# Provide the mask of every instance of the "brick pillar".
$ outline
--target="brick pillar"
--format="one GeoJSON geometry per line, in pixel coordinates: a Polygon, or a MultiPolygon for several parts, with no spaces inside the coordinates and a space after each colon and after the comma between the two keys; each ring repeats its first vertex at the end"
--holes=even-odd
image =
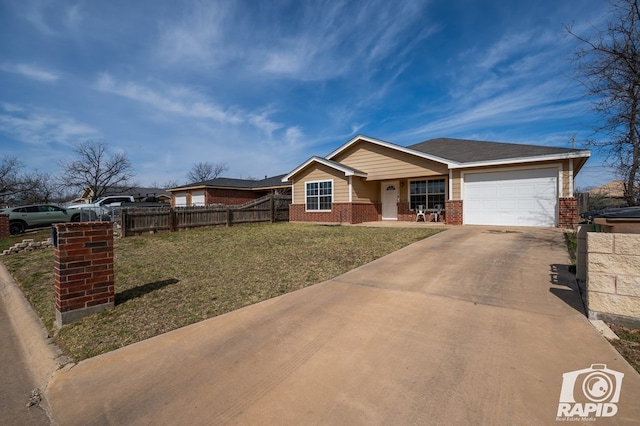
{"type": "Polygon", "coordinates": [[[91,222],[89,223],[62,223],[53,225],[57,232],[57,245],[54,251],[55,266],[56,324],[60,327],[82,317],[114,306],[113,227],[110,222],[91,222]]]}
{"type": "Polygon", "coordinates": [[[6,238],[10,237],[10,226],[9,215],[7,214],[0,214],[0,238],[6,238]]]}
{"type": "Polygon", "coordinates": [[[559,198],[559,213],[558,228],[568,228],[572,229],[576,228],[578,222],[578,218],[577,199],[573,197],[568,197],[564,198],[559,198]]]}
{"type": "Polygon", "coordinates": [[[445,202],[445,219],[447,225],[463,225],[463,200],[449,200],[445,202]]]}

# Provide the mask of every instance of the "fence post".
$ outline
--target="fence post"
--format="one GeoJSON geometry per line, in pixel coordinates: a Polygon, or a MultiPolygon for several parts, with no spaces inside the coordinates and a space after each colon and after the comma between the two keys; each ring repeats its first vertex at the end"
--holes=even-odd
{"type": "Polygon", "coordinates": [[[127,235],[126,229],[127,213],[126,209],[121,209],[120,213],[121,229],[121,233],[122,238],[126,237],[127,235]]]}
{"type": "Polygon", "coordinates": [[[231,210],[232,209],[228,208],[226,210],[226,225],[227,227],[231,226],[232,217],[231,216],[231,210]]]}
{"type": "Polygon", "coordinates": [[[276,221],[276,215],[275,204],[276,206],[275,200],[275,196],[272,194],[270,194],[270,221],[271,223],[275,223],[276,221]]]}
{"type": "Polygon", "coordinates": [[[173,207],[171,207],[168,212],[168,223],[170,233],[175,231],[175,212],[173,207]]]}

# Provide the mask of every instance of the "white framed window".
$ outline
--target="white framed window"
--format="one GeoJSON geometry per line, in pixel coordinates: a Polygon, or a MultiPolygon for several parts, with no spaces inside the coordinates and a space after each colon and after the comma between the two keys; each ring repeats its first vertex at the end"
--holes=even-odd
{"type": "Polygon", "coordinates": [[[444,178],[435,179],[413,180],[409,182],[409,188],[410,210],[416,210],[419,205],[426,206],[427,209],[435,209],[438,204],[444,207],[446,198],[445,187],[446,187],[444,178]]]}
{"type": "Polygon", "coordinates": [[[333,198],[333,180],[327,180],[325,181],[321,181],[305,182],[305,189],[306,211],[330,211],[333,198]]]}

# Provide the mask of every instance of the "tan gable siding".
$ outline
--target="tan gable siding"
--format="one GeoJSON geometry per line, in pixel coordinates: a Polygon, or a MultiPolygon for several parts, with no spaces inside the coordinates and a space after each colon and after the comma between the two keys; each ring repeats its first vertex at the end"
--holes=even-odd
{"type": "Polygon", "coordinates": [[[348,202],[348,178],[341,172],[321,164],[315,163],[296,175],[293,187],[294,195],[294,200],[296,204],[305,204],[305,182],[316,181],[333,180],[333,189],[334,193],[333,202],[348,202]]]}
{"type": "Polygon", "coordinates": [[[380,184],[377,182],[368,182],[363,178],[354,176],[352,179],[353,197],[352,195],[353,202],[380,202],[380,184]]]}
{"type": "Polygon", "coordinates": [[[447,166],[443,164],[428,160],[388,148],[362,141],[358,143],[331,159],[353,168],[367,173],[367,181],[377,180],[393,179],[422,176],[437,175],[447,174],[447,166]]]}

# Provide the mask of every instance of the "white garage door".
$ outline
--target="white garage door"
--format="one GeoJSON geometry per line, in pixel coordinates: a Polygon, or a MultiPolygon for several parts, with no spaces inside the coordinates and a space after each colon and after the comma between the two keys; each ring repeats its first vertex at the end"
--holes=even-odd
{"type": "Polygon", "coordinates": [[[192,205],[195,206],[204,206],[205,204],[205,192],[203,191],[194,191],[192,194],[192,205]]]}
{"type": "Polygon", "coordinates": [[[187,197],[186,193],[179,193],[175,194],[175,206],[178,207],[185,207],[187,202],[187,197]]]}
{"type": "Polygon", "coordinates": [[[191,205],[196,206],[204,206],[204,191],[193,191],[191,194],[191,205]]]}
{"type": "Polygon", "coordinates": [[[487,225],[522,226],[537,226],[556,227],[558,168],[542,169],[481,173],[469,173],[464,175],[463,212],[464,224],[487,225]]]}

